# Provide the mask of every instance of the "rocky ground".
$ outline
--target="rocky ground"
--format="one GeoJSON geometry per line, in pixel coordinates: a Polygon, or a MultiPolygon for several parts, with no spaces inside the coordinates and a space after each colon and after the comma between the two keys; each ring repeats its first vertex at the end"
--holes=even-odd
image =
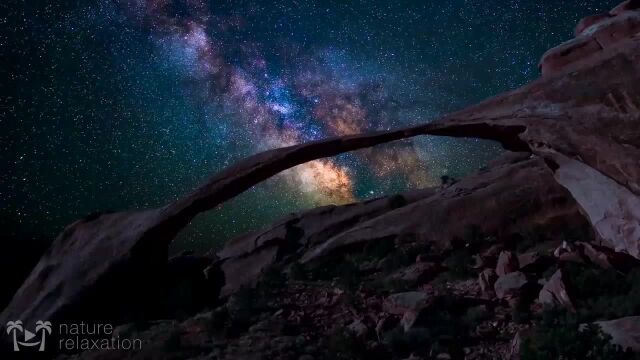
{"type": "MultiPolygon", "coordinates": [[[[116,323],[115,336],[143,339],[141,351],[90,351],[69,354],[47,353],[50,357],[89,359],[628,359],[640,359],[640,1],[629,0],[607,13],[586,18],[577,25],[575,38],[547,52],[542,59],[540,80],[429,124],[393,131],[330,139],[257,154],[220,173],[187,196],[162,208],[91,215],[68,226],[49,248],[0,315],[0,325],[16,318],[30,324],[45,318],[55,323],[76,320],[116,323]],[[168,258],[168,243],[195,215],[212,208],[278,172],[304,162],[394,140],[423,134],[487,138],[499,141],[509,151],[478,172],[462,179],[443,179],[442,186],[341,206],[327,206],[291,215],[266,228],[228,241],[223,248],[204,254],[185,253],[168,258]]],[[[2,356],[16,355],[4,347],[2,356]]]]}

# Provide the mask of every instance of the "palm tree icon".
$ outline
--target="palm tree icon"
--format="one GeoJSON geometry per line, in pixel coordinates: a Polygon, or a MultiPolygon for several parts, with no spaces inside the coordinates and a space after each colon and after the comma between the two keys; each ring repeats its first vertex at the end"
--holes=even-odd
{"type": "Polygon", "coordinates": [[[36,323],[36,333],[41,331],[41,338],[39,351],[44,351],[45,349],[45,332],[50,335],[52,331],[51,325],[52,326],[51,322],[47,321],[38,320],[36,323]]]}
{"type": "Polygon", "coordinates": [[[14,351],[19,351],[16,335],[17,331],[23,332],[23,328],[22,321],[18,320],[14,321],[11,321],[7,322],[7,334],[12,334],[13,338],[14,351]]]}

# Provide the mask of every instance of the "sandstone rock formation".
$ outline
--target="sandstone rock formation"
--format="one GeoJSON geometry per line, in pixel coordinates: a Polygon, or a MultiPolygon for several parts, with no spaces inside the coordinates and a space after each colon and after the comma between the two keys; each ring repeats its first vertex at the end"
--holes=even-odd
{"type": "Polygon", "coordinates": [[[226,277],[222,295],[226,296],[244,285],[253,283],[265,267],[274,263],[279,256],[319,243],[360,223],[429,196],[436,192],[436,189],[427,188],[422,190],[413,191],[388,197],[374,199],[361,203],[357,203],[340,206],[330,205],[291,215],[277,223],[272,227],[238,237],[228,242],[217,254],[220,259],[226,277]]]}
{"type": "MultiPolygon", "coordinates": [[[[193,280],[197,287],[211,286],[214,299],[205,302],[216,311],[198,314],[185,321],[162,321],[140,331],[151,346],[144,356],[157,359],[158,351],[171,351],[179,358],[195,357],[210,352],[218,358],[247,358],[265,353],[282,358],[297,358],[296,348],[310,346],[305,355],[329,345],[315,338],[318,332],[327,336],[338,323],[341,330],[356,322],[358,330],[376,328],[378,342],[360,344],[361,355],[382,354],[399,335],[393,325],[401,323],[407,333],[417,335],[416,324],[427,327],[437,321],[439,341],[455,340],[442,357],[461,350],[455,341],[469,345],[468,358],[486,358],[485,344],[487,334],[499,333],[508,339],[523,328],[505,314],[504,302],[481,299],[493,286],[499,299],[515,299],[529,306],[521,290],[537,284],[546,270],[558,270],[546,284],[539,302],[578,306],[578,301],[565,296],[562,267],[598,265],[630,281],[640,258],[640,15],[638,0],[628,0],[609,13],[583,20],[576,29],[576,38],[547,52],[541,60],[542,77],[530,84],[430,123],[405,129],[323,140],[260,153],[227,168],[187,196],[160,208],[91,215],[68,226],[53,243],[0,316],[0,325],[17,318],[30,325],[37,320],[108,320],[115,323],[158,317],[155,300],[164,296],[166,274],[193,280]],[[418,135],[436,135],[492,139],[517,152],[507,154],[483,170],[446,187],[423,190],[339,207],[331,206],[291,215],[269,228],[231,240],[216,256],[168,259],[168,243],[197,214],[210,209],[283,170],[307,161],[418,135]],[[531,229],[547,235],[548,251],[562,243],[558,256],[542,263],[515,250],[510,258],[528,260],[519,270],[509,259],[501,261],[501,275],[493,285],[493,275],[480,269],[494,266],[498,249],[514,247],[508,240],[531,229]],[[369,245],[388,242],[394,246],[388,253],[359,265],[350,255],[372,257],[363,250],[369,245]],[[592,243],[573,232],[570,244],[558,234],[574,227],[581,230],[588,222],[598,243],[592,243]],[[275,268],[280,275],[290,270],[283,284],[258,287],[268,270],[275,268]],[[449,276],[437,279],[424,275],[432,262],[449,276]],[[415,263],[414,247],[429,250],[429,259],[415,263]],[[295,266],[301,266],[305,281],[292,279],[295,266]],[[213,331],[223,331],[222,344],[212,344],[213,331]],[[470,253],[480,254],[481,266],[472,266],[470,253]],[[289,336],[286,325],[300,330],[301,336],[289,336]],[[359,286],[339,284],[353,275],[359,286]],[[178,341],[178,349],[168,350],[165,342],[178,341]],[[416,281],[394,282],[417,274],[416,281]],[[329,274],[322,278],[313,272],[319,269],[329,274]],[[339,273],[337,265],[346,265],[346,271],[339,273]],[[456,337],[460,332],[472,338],[456,337]]],[[[620,344],[639,350],[635,340],[637,316],[597,323],[620,344]]],[[[491,352],[508,353],[509,344],[491,339],[491,352]]],[[[187,301],[189,308],[205,306],[198,301],[187,301]]],[[[633,284],[625,283],[624,290],[634,295],[633,284]]],[[[359,337],[372,337],[371,331],[358,331],[359,337]]],[[[113,353],[98,358],[119,358],[123,354],[113,353]]],[[[629,308],[637,306],[632,297],[629,308]]]]}
{"type": "Polygon", "coordinates": [[[521,154],[510,154],[490,165],[486,171],[470,176],[431,196],[404,207],[389,212],[365,222],[331,238],[305,253],[301,261],[307,263],[317,260],[343,248],[387,238],[406,238],[418,242],[429,242],[444,248],[450,247],[453,239],[465,239],[465,229],[476,226],[482,234],[499,234],[504,237],[519,230],[523,223],[535,223],[546,228],[549,232],[557,231],[561,227],[570,227],[580,223],[582,218],[569,196],[553,179],[553,174],[547,167],[542,159],[521,154]],[[566,222],[558,223],[558,219],[573,219],[566,222]],[[418,214],[429,214],[422,217],[418,214]]]}

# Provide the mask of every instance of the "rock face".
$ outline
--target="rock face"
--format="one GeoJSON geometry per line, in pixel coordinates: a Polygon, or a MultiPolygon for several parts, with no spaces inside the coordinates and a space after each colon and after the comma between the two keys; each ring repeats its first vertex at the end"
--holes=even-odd
{"type": "Polygon", "coordinates": [[[307,263],[318,260],[340,249],[388,238],[428,243],[444,248],[452,246],[451,239],[464,239],[466,228],[477,227],[483,234],[496,234],[505,237],[514,232],[518,231],[521,223],[535,223],[553,232],[558,226],[569,227],[582,223],[582,218],[565,190],[558,186],[553,178],[553,174],[541,159],[523,154],[509,154],[490,165],[487,170],[466,178],[447,188],[431,196],[367,221],[331,238],[306,252],[300,261],[307,263]],[[556,223],[560,218],[568,219],[568,223],[556,223]]]}
{"type": "Polygon", "coordinates": [[[501,141],[505,146],[530,151],[543,157],[555,172],[556,179],[572,193],[596,230],[603,243],[610,247],[639,257],[640,229],[638,203],[640,192],[640,98],[640,40],[638,24],[640,12],[627,7],[612,18],[587,28],[578,38],[551,50],[542,58],[543,77],[526,86],[451,115],[437,122],[439,129],[432,129],[430,133],[472,135],[501,141]]]}
{"type": "Polygon", "coordinates": [[[587,216],[602,239],[617,251],[624,251],[636,257],[640,257],[640,198],[626,188],[620,185],[610,178],[581,162],[571,159],[559,154],[554,154],[553,158],[560,167],[556,172],[556,179],[564,186],[568,188],[587,216]]]}
{"type": "Polygon", "coordinates": [[[360,223],[434,194],[437,190],[428,188],[387,197],[375,199],[364,202],[338,206],[327,206],[291,215],[275,224],[273,227],[245,235],[229,241],[216,255],[220,258],[222,269],[225,275],[225,284],[221,294],[225,296],[236,291],[242,286],[253,284],[263,270],[285,254],[290,253],[302,248],[314,245],[327,239],[360,223]]]}

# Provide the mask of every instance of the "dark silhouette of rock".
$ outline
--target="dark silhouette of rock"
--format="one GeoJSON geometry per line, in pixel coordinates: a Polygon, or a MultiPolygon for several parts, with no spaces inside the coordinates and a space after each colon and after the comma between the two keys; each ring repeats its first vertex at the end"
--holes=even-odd
{"type": "Polygon", "coordinates": [[[190,254],[180,254],[169,259],[165,272],[157,275],[162,278],[163,288],[156,301],[148,306],[160,305],[156,318],[182,318],[188,315],[192,315],[206,306],[217,303],[220,287],[222,283],[219,277],[215,277],[205,271],[215,260],[207,257],[190,254]]]}
{"type": "Polygon", "coordinates": [[[17,290],[22,284],[39,260],[41,256],[50,245],[51,239],[41,234],[34,233],[30,233],[19,226],[6,220],[0,222],[0,226],[3,230],[1,239],[2,245],[2,250],[0,253],[0,284],[2,284],[0,291],[0,309],[3,309],[9,302],[17,290]]]}

